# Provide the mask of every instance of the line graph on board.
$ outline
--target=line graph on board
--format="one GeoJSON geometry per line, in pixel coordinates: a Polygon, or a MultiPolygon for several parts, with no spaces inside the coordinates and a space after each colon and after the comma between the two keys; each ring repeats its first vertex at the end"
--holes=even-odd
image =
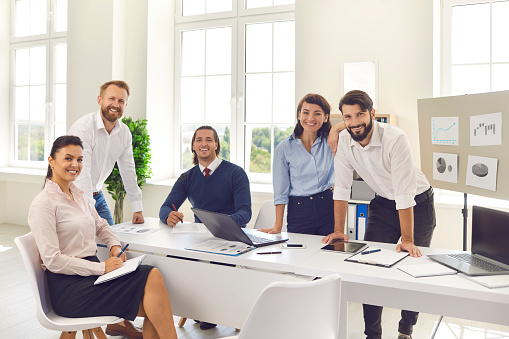
{"type": "Polygon", "coordinates": [[[432,126],[431,130],[432,136],[432,144],[445,145],[459,145],[459,121],[458,117],[432,117],[432,126]]]}

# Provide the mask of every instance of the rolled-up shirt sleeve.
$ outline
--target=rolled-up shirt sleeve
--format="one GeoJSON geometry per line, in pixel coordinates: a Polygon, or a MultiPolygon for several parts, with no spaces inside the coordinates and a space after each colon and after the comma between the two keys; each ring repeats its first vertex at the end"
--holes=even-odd
{"type": "Polygon", "coordinates": [[[289,200],[290,180],[290,173],[289,164],[285,156],[283,148],[283,144],[279,144],[276,148],[274,152],[273,165],[273,179],[274,201],[274,205],[283,204],[288,204],[289,200]]]}
{"type": "Polygon", "coordinates": [[[341,137],[338,143],[338,148],[336,154],[334,158],[334,187],[333,200],[339,200],[346,201],[350,200],[351,192],[351,188],[353,180],[353,168],[347,158],[345,152],[345,148],[350,146],[346,144],[341,142],[341,137]]]}
{"type": "Polygon", "coordinates": [[[396,207],[397,210],[406,209],[416,205],[414,198],[416,194],[417,187],[415,167],[413,160],[410,144],[408,138],[405,134],[402,134],[393,141],[392,148],[390,152],[391,160],[392,183],[395,197],[396,207]]]}
{"type": "Polygon", "coordinates": [[[131,205],[132,211],[137,212],[143,211],[142,202],[142,194],[141,190],[138,185],[135,164],[133,155],[132,144],[132,137],[130,133],[126,133],[126,137],[129,141],[124,144],[126,145],[124,150],[117,162],[124,186],[131,205]]]}

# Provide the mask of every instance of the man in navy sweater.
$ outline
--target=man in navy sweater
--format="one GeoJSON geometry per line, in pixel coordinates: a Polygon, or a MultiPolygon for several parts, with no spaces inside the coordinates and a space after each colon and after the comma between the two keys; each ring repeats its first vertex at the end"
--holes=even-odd
{"type": "MultiPolygon", "coordinates": [[[[178,209],[187,198],[193,207],[197,208],[231,215],[238,225],[243,227],[250,221],[252,213],[249,180],[244,170],[239,166],[217,157],[220,151],[219,139],[216,131],[211,126],[201,126],[195,132],[192,139],[193,161],[196,166],[184,173],[179,177],[161,208],[159,215],[161,220],[171,226],[175,226],[184,217],[183,213],[173,210],[173,204],[178,209]]],[[[201,222],[196,216],[195,222],[201,222]]]]}
{"type": "MultiPolygon", "coordinates": [[[[176,182],[161,208],[159,214],[161,221],[171,226],[175,226],[184,217],[183,213],[174,210],[173,205],[178,209],[187,198],[195,208],[231,215],[240,227],[244,227],[250,220],[252,215],[249,181],[245,171],[239,166],[217,157],[220,151],[220,143],[216,130],[209,126],[201,126],[195,132],[192,139],[193,162],[196,166],[181,175],[176,182]]],[[[202,322],[199,328],[204,329],[214,328],[215,324],[202,322]]],[[[196,215],[195,222],[201,222],[196,215]]]]}

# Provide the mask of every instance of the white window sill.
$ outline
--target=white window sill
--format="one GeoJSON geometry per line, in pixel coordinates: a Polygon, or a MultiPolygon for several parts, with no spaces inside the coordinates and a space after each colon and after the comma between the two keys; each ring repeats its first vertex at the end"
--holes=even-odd
{"type": "Polygon", "coordinates": [[[39,183],[42,185],[46,176],[47,170],[45,169],[20,168],[15,167],[4,167],[0,169],[0,181],[11,181],[29,183],[39,183]]]}

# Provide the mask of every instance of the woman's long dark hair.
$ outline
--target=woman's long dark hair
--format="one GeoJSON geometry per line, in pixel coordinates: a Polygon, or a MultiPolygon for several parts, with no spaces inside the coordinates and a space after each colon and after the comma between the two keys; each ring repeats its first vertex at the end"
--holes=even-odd
{"type": "Polygon", "coordinates": [[[297,121],[296,125],[294,129],[294,134],[296,137],[300,137],[304,130],[298,119],[301,110],[304,103],[313,104],[320,106],[323,111],[325,116],[329,116],[328,117],[327,121],[323,123],[322,127],[317,131],[317,137],[328,137],[329,132],[331,128],[330,117],[330,111],[331,107],[327,101],[324,97],[318,94],[309,93],[301,99],[298,105],[297,110],[297,121]]]}
{"type": "MultiPolygon", "coordinates": [[[[57,138],[53,143],[51,150],[50,155],[53,159],[55,158],[55,154],[61,149],[70,145],[80,146],[83,149],[82,141],[79,137],[71,135],[65,135],[57,138]]],[[[46,183],[46,179],[51,179],[53,175],[51,166],[48,164],[47,174],[46,177],[45,181],[46,183]]]]}

